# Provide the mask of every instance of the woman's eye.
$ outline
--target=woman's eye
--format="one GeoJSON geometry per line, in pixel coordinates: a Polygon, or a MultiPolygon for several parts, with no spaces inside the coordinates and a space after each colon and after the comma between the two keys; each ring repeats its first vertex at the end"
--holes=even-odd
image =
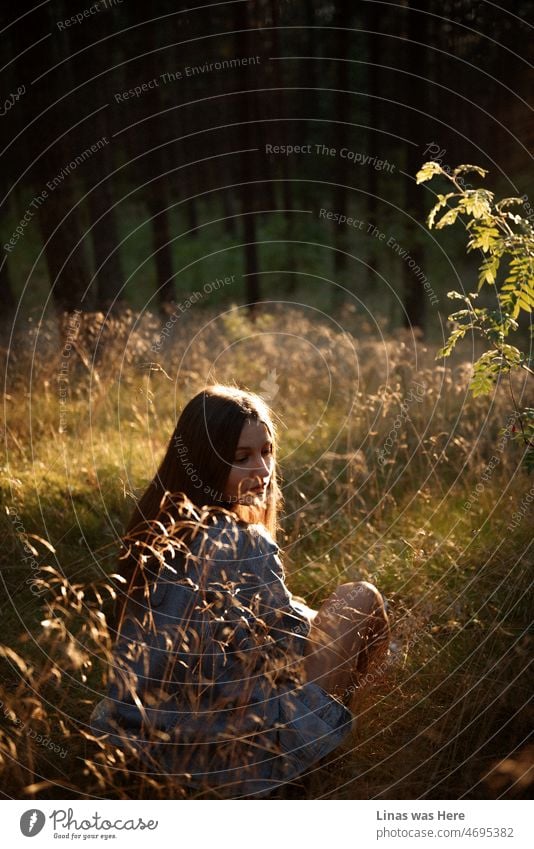
{"type": "MultiPolygon", "coordinates": [[[[262,450],[262,455],[267,455],[272,454],[272,445],[271,445],[267,448],[262,450]]],[[[235,461],[236,463],[240,463],[244,462],[249,459],[248,454],[247,456],[236,458],[235,461]]]]}

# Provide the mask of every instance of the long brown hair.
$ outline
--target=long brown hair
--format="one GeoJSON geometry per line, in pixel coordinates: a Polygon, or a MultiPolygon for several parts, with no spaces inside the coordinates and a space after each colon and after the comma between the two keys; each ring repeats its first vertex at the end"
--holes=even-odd
{"type": "MultiPolygon", "coordinates": [[[[238,520],[246,522],[262,522],[275,540],[282,499],[276,468],[277,445],[276,430],[269,407],[259,395],[227,385],[213,385],[207,387],[190,400],[183,409],[162,461],[155,476],[136,506],[127,527],[124,539],[125,554],[121,559],[119,574],[126,580],[119,592],[115,613],[115,626],[122,619],[127,601],[140,587],[137,581],[139,570],[143,571],[142,551],[150,550],[150,542],[163,527],[171,526],[177,541],[187,541],[194,519],[204,507],[231,510],[238,520]],[[274,467],[266,495],[266,507],[256,507],[230,503],[223,494],[243,426],[247,420],[262,422],[268,429],[272,443],[274,467]]],[[[146,587],[146,574],[143,578],[146,587]]]]}

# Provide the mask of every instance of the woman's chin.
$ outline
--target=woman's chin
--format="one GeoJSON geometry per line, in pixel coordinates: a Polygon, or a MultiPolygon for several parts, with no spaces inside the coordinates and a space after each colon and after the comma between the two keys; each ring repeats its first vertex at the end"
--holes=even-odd
{"type": "Polygon", "coordinates": [[[229,509],[239,506],[261,507],[265,508],[267,504],[267,490],[257,491],[250,490],[238,496],[225,494],[226,499],[229,504],[229,509]]]}
{"type": "Polygon", "coordinates": [[[247,505],[252,506],[264,505],[266,500],[266,495],[265,491],[259,492],[250,491],[246,493],[239,497],[239,504],[247,506],[247,505]]]}

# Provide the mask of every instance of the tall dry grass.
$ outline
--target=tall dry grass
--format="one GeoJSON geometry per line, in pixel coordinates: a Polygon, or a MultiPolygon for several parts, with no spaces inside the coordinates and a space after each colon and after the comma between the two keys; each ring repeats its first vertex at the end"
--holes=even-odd
{"type": "MultiPolygon", "coordinates": [[[[3,489],[2,615],[4,623],[0,725],[0,756],[4,793],[17,797],[180,798],[190,791],[170,780],[134,768],[121,749],[111,751],[86,735],[88,715],[101,694],[112,643],[107,624],[116,585],[109,577],[115,570],[120,535],[134,502],[154,473],[182,405],[207,383],[231,382],[260,393],[271,403],[279,429],[285,509],[279,536],[291,589],[315,606],[341,581],[372,579],[387,596],[393,621],[396,661],[375,675],[361,704],[358,728],[352,742],[290,791],[306,797],[440,798],[526,792],[524,735],[529,720],[527,690],[531,515],[524,509],[532,484],[521,469],[521,447],[502,432],[513,410],[506,384],[488,398],[473,399],[467,389],[474,352],[467,343],[450,367],[435,363],[433,348],[407,332],[369,326],[348,308],[337,321],[293,307],[270,308],[251,323],[241,309],[215,314],[191,311],[180,317],[167,339],[157,318],[130,313],[116,319],[84,314],[67,350],[68,332],[51,322],[32,327],[2,355],[6,375],[3,489]],[[524,516],[514,530],[508,530],[514,513],[524,516]]],[[[525,400],[526,386],[514,376],[515,398],[525,400]]]]}

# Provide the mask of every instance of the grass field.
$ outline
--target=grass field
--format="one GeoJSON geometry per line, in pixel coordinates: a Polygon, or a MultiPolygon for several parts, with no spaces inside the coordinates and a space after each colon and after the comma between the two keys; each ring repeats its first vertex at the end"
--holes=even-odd
{"type": "MultiPolygon", "coordinates": [[[[193,308],[182,315],[167,339],[155,317],[130,314],[101,326],[98,316],[86,315],[67,357],[55,323],[33,326],[9,352],[2,489],[3,655],[1,659],[0,756],[3,795],[18,798],[167,798],[181,795],[181,789],[126,770],[118,753],[112,762],[84,734],[84,724],[102,689],[102,675],[110,643],[104,620],[111,607],[108,576],[116,569],[119,538],[137,496],[152,477],[182,405],[206,383],[231,382],[260,393],[271,403],[279,429],[285,507],[279,538],[291,590],[316,606],[340,581],[371,579],[387,595],[392,616],[395,659],[370,685],[361,700],[356,731],[342,751],[286,792],[301,798],[453,798],[522,797],[532,784],[532,751],[526,740],[532,720],[527,673],[531,651],[532,481],[521,468],[521,445],[501,433],[513,410],[506,385],[498,386],[492,397],[473,399],[467,389],[474,350],[467,345],[446,368],[434,360],[435,349],[405,332],[371,328],[348,308],[336,323],[325,314],[297,308],[272,308],[252,324],[238,308],[223,315],[193,308]]],[[[514,395],[525,400],[524,384],[515,376],[514,395]]]]}

